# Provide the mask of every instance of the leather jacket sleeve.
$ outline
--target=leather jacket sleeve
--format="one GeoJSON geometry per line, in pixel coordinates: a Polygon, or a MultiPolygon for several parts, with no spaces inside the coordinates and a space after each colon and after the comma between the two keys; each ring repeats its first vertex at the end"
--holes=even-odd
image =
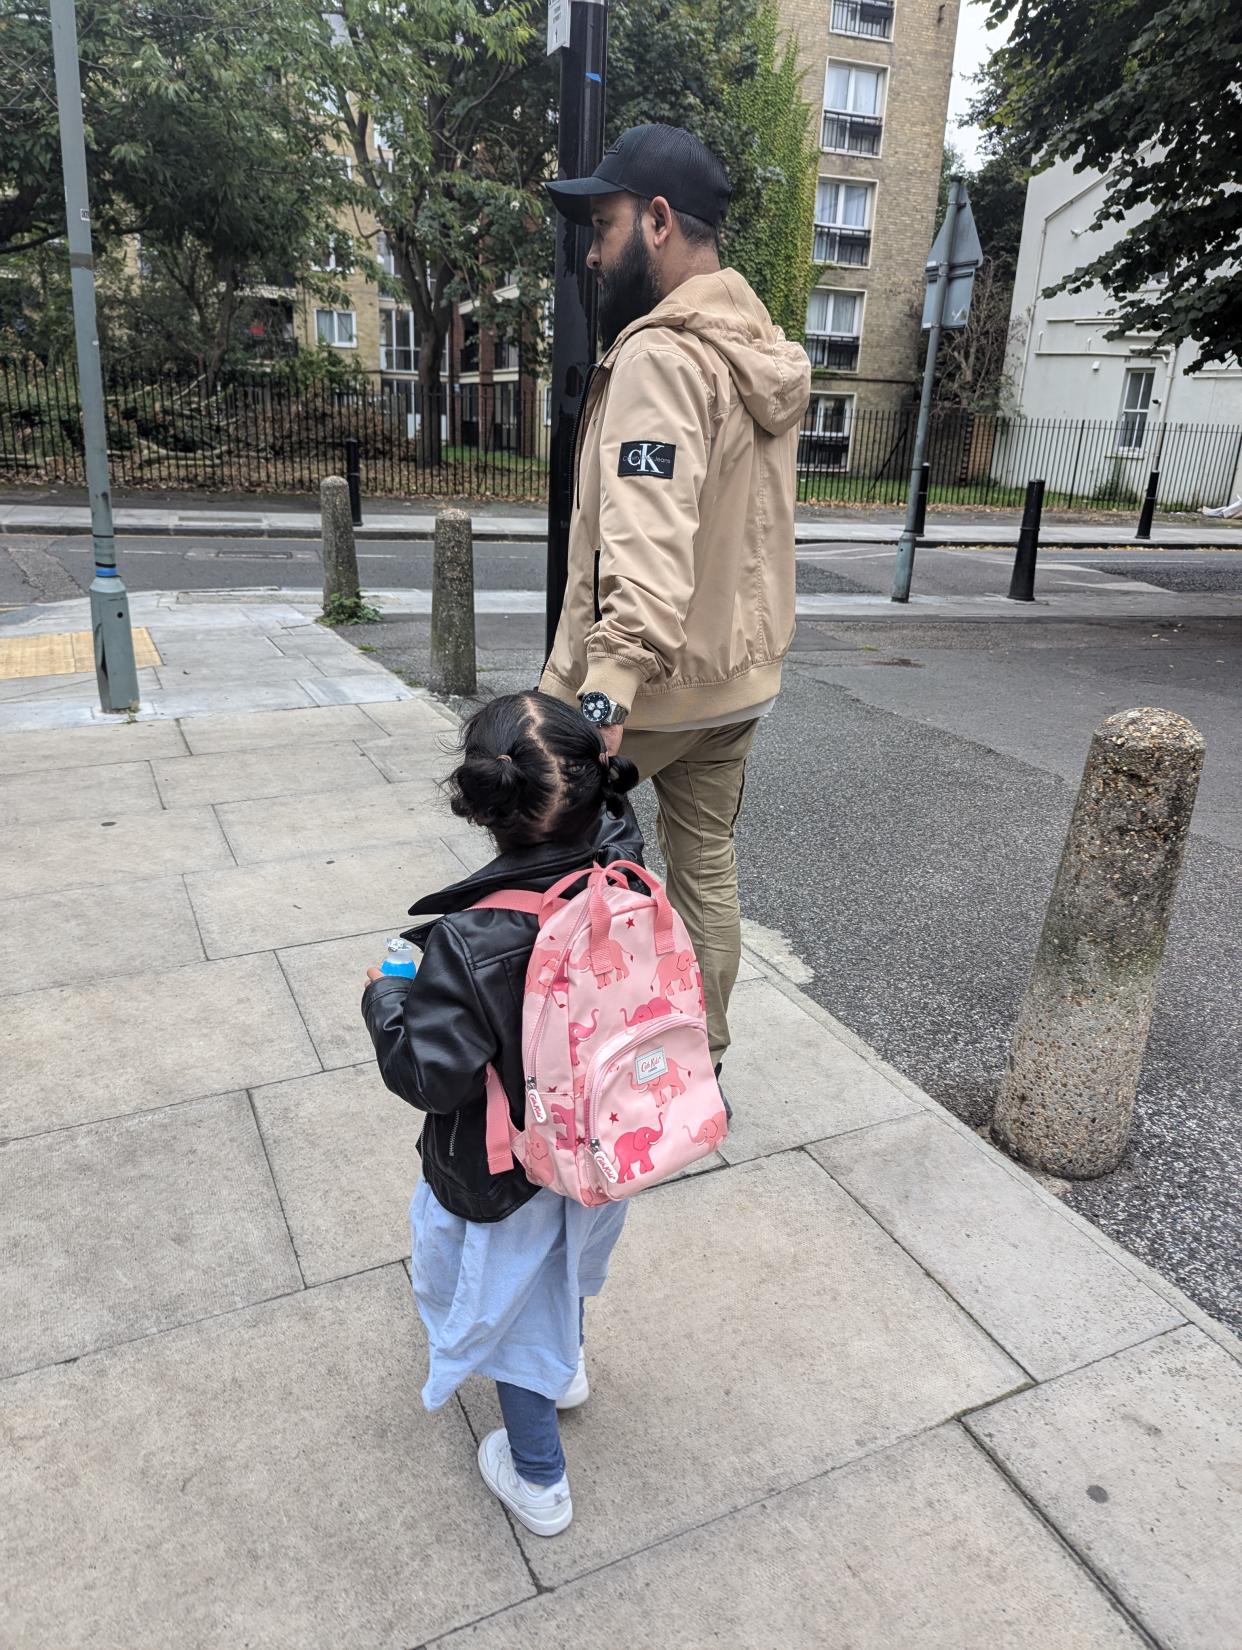
{"type": "Polygon", "coordinates": [[[415,980],[384,977],[369,984],[363,994],[362,1011],[376,1051],[380,1073],[387,1087],[406,1102],[424,1111],[445,1114],[480,1098],[485,1086],[485,1068],[498,1057],[498,1042],[477,992],[474,968],[467,949],[451,923],[441,922],[430,933],[415,980]]]}

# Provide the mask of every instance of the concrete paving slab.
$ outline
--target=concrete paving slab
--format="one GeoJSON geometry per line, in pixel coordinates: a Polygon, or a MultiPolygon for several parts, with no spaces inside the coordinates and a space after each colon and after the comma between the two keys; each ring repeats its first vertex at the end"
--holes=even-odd
{"type": "Polygon", "coordinates": [[[721,1152],[729,1162],[736,1163],[920,1110],[918,1103],[898,1089],[775,986],[762,980],[739,984],[730,1002],[731,1043],[725,1067],[725,1081],[736,1118],[721,1152]]]}
{"type": "Polygon", "coordinates": [[[253,687],[304,685],[307,680],[318,675],[318,666],[306,660],[292,660],[273,653],[269,662],[260,665],[243,657],[236,659],[221,659],[196,665],[182,664],[157,669],[156,675],[160,689],[170,692],[191,693],[203,687],[253,687]]]}
{"type": "Polygon", "coordinates": [[[171,669],[190,668],[197,671],[218,665],[222,667],[249,664],[261,667],[285,663],[286,657],[268,636],[239,632],[232,635],[189,636],[182,633],[173,633],[160,648],[164,667],[171,669]]]}
{"type": "MultiPolygon", "coordinates": [[[[1022,1373],[815,1163],[795,1152],[656,1189],[634,1201],[601,1302],[588,1308],[587,1347],[593,1392],[587,1409],[564,1417],[563,1434],[575,1500],[575,1524],[554,1542],[523,1541],[539,1581],[552,1586],[928,1427],[1023,1383],[1022,1373]]],[[[462,1390],[477,1432],[499,1423],[493,1387],[480,1379],[462,1390]]]]}
{"type": "MultiPolygon", "coordinates": [[[[356,790],[324,791],[309,804],[305,796],[222,804],[215,810],[239,865],[304,855],[320,855],[347,848],[398,842],[425,843],[441,822],[434,816],[448,809],[431,782],[416,782],[398,785],[372,785],[356,790]]],[[[303,759],[314,763],[315,754],[303,759]]]]}
{"type": "Polygon", "coordinates": [[[212,810],[188,808],[169,811],[9,826],[4,833],[4,854],[0,856],[0,898],[97,884],[102,876],[123,880],[163,876],[235,863],[212,810]]]}
{"type": "Polygon", "coordinates": [[[324,1068],[330,1070],[374,1059],[373,1046],[361,1015],[360,1006],[367,968],[382,962],[386,940],[399,929],[391,928],[279,951],[279,960],[324,1068]]]}
{"type": "Polygon", "coordinates": [[[1035,1379],[1046,1380],[1183,1323],[1182,1315],[1137,1279],[1099,1243],[1044,1200],[1029,1181],[983,1144],[966,1139],[929,1112],[810,1147],[810,1152],[969,1312],[1035,1379]]]}
{"type": "Polygon", "coordinates": [[[337,704],[364,704],[375,701],[403,701],[413,690],[382,668],[354,672],[348,675],[308,678],[304,684],[308,694],[314,703],[327,706],[337,704]]]}
{"type": "Polygon", "coordinates": [[[390,933],[409,924],[404,914],[420,890],[433,890],[459,877],[458,861],[438,840],[337,853],[323,858],[288,860],[195,875],[186,881],[208,956],[220,957],[301,944],[389,927],[390,933]]]}
{"type": "Polygon", "coordinates": [[[1168,1650],[1218,1650],[1238,1642],[1242,1610],[1242,1365],[1195,1327],[1187,1326],[968,1417],[967,1424],[1040,1510],[1168,1650]]]}
{"type": "Polygon", "coordinates": [[[0,1136],[27,1135],[311,1073],[320,1066],[274,956],[263,956],[155,970],[123,981],[75,982],[9,999],[0,1018],[0,1067],[8,1079],[0,1092],[0,1136]]]}
{"type": "Polygon", "coordinates": [[[205,959],[195,918],[181,877],[132,881],[99,881],[111,873],[98,865],[95,883],[73,889],[23,895],[0,902],[0,997],[63,983],[73,971],[73,953],[89,957],[90,977],[120,981],[124,976],[148,971],[155,962],[170,969],[205,959]]]}
{"type": "Polygon", "coordinates": [[[0,825],[41,822],[95,816],[115,817],[123,813],[158,811],[161,805],[149,762],[139,761],[74,768],[71,777],[52,771],[22,772],[7,776],[0,788],[0,825]]]}
{"type": "Polygon", "coordinates": [[[408,1207],[420,1169],[416,1146],[425,1117],[385,1089],[372,1058],[367,1064],[255,1090],[254,1103],[280,1198],[306,1282],[313,1285],[398,1260],[410,1255],[408,1207]]]}
{"type": "Polygon", "coordinates": [[[115,1645],[130,1650],[342,1650],[404,1650],[528,1596],[534,1591],[502,1511],[478,1478],[471,1436],[456,1406],[429,1418],[416,1399],[424,1336],[399,1265],[12,1380],[0,1387],[0,1483],[8,1510],[5,1564],[0,1576],[0,1616],[11,1644],[73,1650],[115,1645]]]}
{"type": "Polygon", "coordinates": [[[438,781],[451,772],[459,759],[454,750],[455,737],[451,729],[443,730],[426,729],[415,734],[399,734],[368,743],[363,747],[380,772],[393,782],[420,780],[424,782],[438,781]]]}
{"type": "Polygon", "coordinates": [[[152,713],[162,718],[186,718],[209,714],[228,714],[250,711],[309,708],[315,703],[302,681],[256,682],[242,676],[226,683],[193,688],[164,690],[152,705],[152,713]]]}
{"type": "Polygon", "coordinates": [[[441,707],[424,695],[415,694],[412,698],[401,701],[368,705],[365,712],[368,718],[387,734],[394,735],[411,734],[426,731],[445,733],[452,739],[456,739],[456,724],[454,719],[441,707]]]}
{"type": "Polygon", "coordinates": [[[162,796],[168,808],[359,788],[383,782],[376,769],[353,744],[343,743],[321,747],[314,761],[309,763],[302,749],[233,750],[161,760],[152,764],[162,796]]]}
{"type": "Polygon", "coordinates": [[[180,724],[185,741],[193,754],[211,754],[224,751],[272,746],[291,750],[310,745],[337,743],[374,736],[374,729],[363,711],[353,706],[313,707],[299,709],[188,717],[180,724]]]}
{"type": "Polygon", "coordinates": [[[0,1313],[6,1329],[0,1345],[0,1376],[8,1376],[300,1289],[302,1282],[249,1101],[234,1094],[13,1142],[0,1156],[0,1313]]]}
{"type": "Polygon", "coordinates": [[[52,769],[59,772],[69,768],[122,764],[158,756],[184,755],[186,748],[175,723],[123,722],[116,724],[8,734],[0,734],[0,774],[8,775],[27,770],[52,769]]]}
{"type": "Polygon", "coordinates": [[[1088,1575],[955,1426],[946,1426],[756,1504],[438,1641],[434,1650],[615,1650],[618,1602],[641,1599],[641,1607],[625,1611],[625,1650],[670,1650],[711,1645],[748,1650],[1041,1650],[1137,1650],[1143,1643],[1088,1575]]]}

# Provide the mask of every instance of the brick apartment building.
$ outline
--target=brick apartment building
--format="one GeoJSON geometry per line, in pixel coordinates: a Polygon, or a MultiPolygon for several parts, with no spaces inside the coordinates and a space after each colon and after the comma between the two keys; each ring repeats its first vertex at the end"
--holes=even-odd
{"type": "Polygon", "coordinates": [[[813,365],[813,392],[803,449],[814,464],[850,468],[850,435],[856,411],[895,411],[908,403],[917,385],[924,262],[933,236],[960,0],[779,0],[783,24],[797,39],[805,71],[804,93],[812,104],[822,94],[822,109],[815,111],[820,154],[814,237],[815,261],[827,264],[808,305],[806,347],[813,365]]]}

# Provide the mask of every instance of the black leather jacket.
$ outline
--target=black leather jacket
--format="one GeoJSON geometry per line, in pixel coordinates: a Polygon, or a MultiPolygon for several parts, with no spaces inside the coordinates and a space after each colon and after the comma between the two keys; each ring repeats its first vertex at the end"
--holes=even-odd
{"type": "Polygon", "coordinates": [[[596,843],[550,844],[502,855],[478,872],[410,907],[411,917],[440,911],[439,919],[407,931],[405,936],[424,951],[415,981],[387,976],[368,984],[361,1005],[384,1082],[393,1093],[428,1114],[419,1143],[424,1178],[443,1207],[465,1219],[487,1223],[505,1218],[539,1191],[520,1168],[493,1177],[487,1163],[485,1071],[494,1064],[508,1093],[514,1126],[523,1126],[525,1105],[521,1035],[526,969],[537,931],[537,919],[521,913],[467,908],[487,894],[505,888],[545,890],[567,873],[596,861],[641,860],[642,838],[630,811],[620,821],[606,817],[596,843]]]}

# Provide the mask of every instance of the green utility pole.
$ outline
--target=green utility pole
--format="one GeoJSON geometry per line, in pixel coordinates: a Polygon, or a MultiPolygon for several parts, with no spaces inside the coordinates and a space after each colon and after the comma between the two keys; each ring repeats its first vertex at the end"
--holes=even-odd
{"type": "Polygon", "coordinates": [[[139,694],[127,593],[117,568],[108,470],[106,426],[98,336],[78,50],[74,0],[51,0],[51,19],[66,209],[78,375],[96,574],[89,589],[96,670],[101,706],[105,712],[122,713],[138,708],[139,694]]]}

